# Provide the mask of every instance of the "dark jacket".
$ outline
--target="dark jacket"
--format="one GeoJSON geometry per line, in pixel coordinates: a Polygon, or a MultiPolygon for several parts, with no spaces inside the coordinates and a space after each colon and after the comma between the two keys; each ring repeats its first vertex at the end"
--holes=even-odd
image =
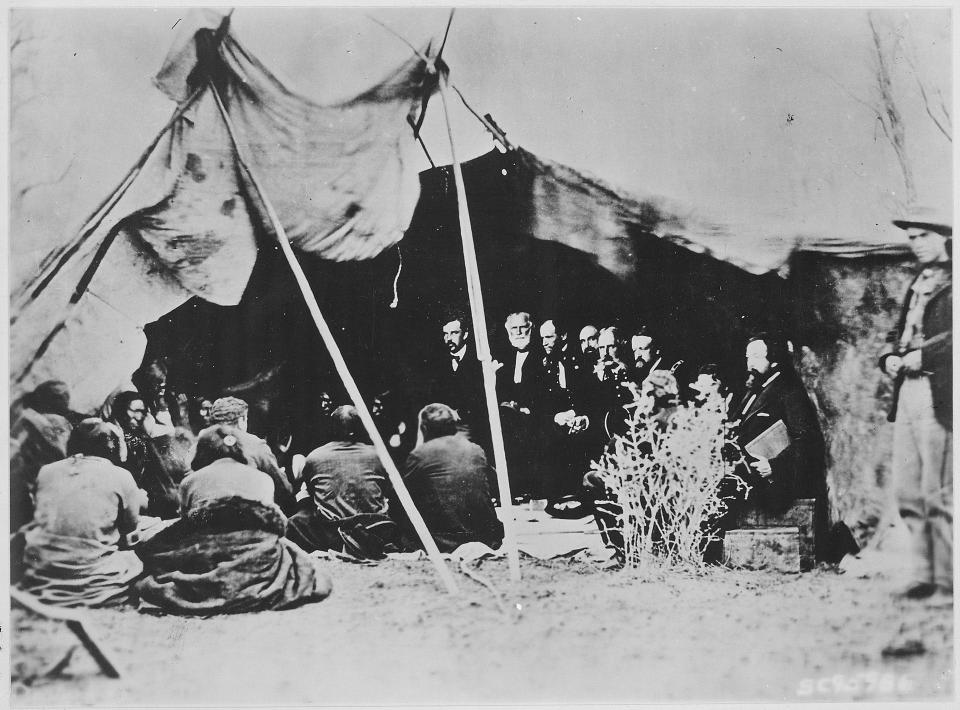
{"type": "MultiPolygon", "coordinates": [[[[935,417],[942,425],[952,430],[952,281],[951,264],[944,264],[949,273],[946,282],[932,293],[925,307],[922,323],[924,344],[921,348],[922,369],[930,379],[935,417]]],[[[904,355],[899,346],[909,308],[913,286],[920,274],[912,282],[903,301],[896,328],[888,333],[887,340],[888,345],[880,356],[879,365],[884,368],[886,358],[893,354],[904,355]]],[[[893,400],[888,416],[888,421],[895,422],[900,388],[906,373],[901,372],[895,380],[893,400]]]]}
{"type": "Polygon", "coordinates": [[[249,432],[241,431],[239,439],[242,451],[247,458],[249,465],[270,476],[275,486],[274,502],[287,515],[292,514],[296,508],[295,494],[290,481],[278,464],[275,456],[265,441],[249,432]]]}
{"type": "Polygon", "coordinates": [[[743,448],[777,421],[782,420],[786,427],[790,443],[778,456],[770,459],[772,474],[758,484],[758,490],[749,492],[758,507],[772,513],[784,512],[797,498],[817,498],[821,507],[825,507],[827,491],[824,441],[815,409],[800,380],[794,373],[782,371],[777,377],[761,388],[752,402],[745,400],[746,409],[739,408],[738,441],[743,448]]]}
{"type": "Polygon", "coordinates": [[[516,349],[510,348],[500,360],[504,364],[497,372],[497,380],[496,387],[498,400],[501,404],[505,402],[516,402],[518,406],[527,408],[534,412],[538,412],[545,404],[547,374],[543,365],[543,352],[531,346],[521,369],[521,380],[518,384],[514,382],[514,372],[517,353],[516,349]]]}
{"type": "Polygon", "coordinates": [[[444,358],[442,374],[439,378],[437,395],[435,401],[444,403],[456,409],[464,421],[472,424],[476,419],[486,419],[486,409],[482,368],[472,342],[468,342],[463,356],[456,371],[452,370],[451,357],[444,358]]]}
{"type": "MultiPolygon", "coordinates": [[[[441,552],[450,552],[466,542],[477,541],[495,548],[500,546],[503,536],[503,525],[496,516],[488,483],[489,467],[482,449],[461,434],[435,438],[420,445],[409,454],[405,467],[404,482],[415,505],[441,552]]],[[[407,539],[417,547],[419,542],[408,520],[400,518],[399,521],[407,539]]]]}

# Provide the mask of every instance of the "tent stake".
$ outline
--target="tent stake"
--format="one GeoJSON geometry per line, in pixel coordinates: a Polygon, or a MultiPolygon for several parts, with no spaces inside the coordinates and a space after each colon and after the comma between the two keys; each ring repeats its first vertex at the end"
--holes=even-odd
{"type": "Polygon", "coordinates": [[[293,273],[309,311],[347,391],[350,396],[371,439],[379,458],[389,477],[399,500],[416,531],[429,557],[434,564],[448,592],[455,595],[458,591],[452,572],[446,564],[422,517],[416,507],[390,455],[331,331],[323,315],[305,274],[294,253],[282,224],[264,190],[244,158],[230,118],[212,81],[208,79],[210,87],[234,147],[238,163],[249,179],[264,206],[284,255],[293,273]]]}
{"type": "Polygon", "coordinates": [[[460,227],[477,358],[481,361],[488,416],[492,437],[504,530],[503,544],[506,549],[512,580],[520,580],[519,557],[515,534],[515,514],[512,502],[499,408],[495,385],[495,371],[490,351],[482,293],[474,242],[462,171],[456,155],[447,97],[448,81],[446,72],[441,72],[439,86],[451,149],[451,160],[455,178],[460,227]]]}

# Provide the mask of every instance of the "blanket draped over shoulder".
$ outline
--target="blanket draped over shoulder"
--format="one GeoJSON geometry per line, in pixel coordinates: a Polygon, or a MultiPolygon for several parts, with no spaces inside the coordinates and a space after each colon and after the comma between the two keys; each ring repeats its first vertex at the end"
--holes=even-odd
{"type": "Polygon", "coordinates": [[[305,603],[324,599],[331,591],[331,583],[305,552],[284,538],[285,518],[276,508],[236,497],[231,497],[200,506],[137,548],[147,575],[135,585],[142,602],[175,613],[204,615],[290,608],[305,603]]]}
{"type": "Polygon", "coordinates": [[[20,586],[44,603],[62,606],[85,606],[94,607],[120,604],[128,599],[130,583],[141,573],[143,567],[135,552],[120,550],[92,539],[64,536],[50,533],[37,526],[31,525],[23,531],[25,545],[23,554],[25,570],[20,586]]]}

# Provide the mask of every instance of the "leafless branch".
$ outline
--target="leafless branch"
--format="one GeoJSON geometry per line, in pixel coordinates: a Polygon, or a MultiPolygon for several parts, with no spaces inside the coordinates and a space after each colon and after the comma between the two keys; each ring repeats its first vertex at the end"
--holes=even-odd
{"type": "Polygon", "coordinates": [[[930,102],[925,91],[923,83],[915,72],[915,77],[922,96],[925,110],[928,115],[937,127],[952,144],[952,137],[950,131],[944,127],[931,110],[930,102]]]}
{"type": "MultiPolygon", "coordinates": [[[[915,79],[923,101],[925,111],[937,127],[952,144],[952,136],[949,128],[944,126],[943,124],[934,113],[931,107],[931,103],[919,70],[914,59],[912,50],[904,51],[904,57],[915,79]]],[[[942,95],[938,88],[937,92],[939,99],[939,107],[943,112],[949,124],[950,118],[949,112],[944,104],[942,95]]]]}
{"type": "Polygon", "coordinates": [[[872,13],[868,13],[868,21],[871,30],[877,63],[876,79],[881,99],[881,108],[880,115],[884,130],[893,148],[902,172],[909,202],[915,200],[916,192],[912,171],[906,149],[904,124],[893,95],[892,83],[885,53],[872,13]]]}

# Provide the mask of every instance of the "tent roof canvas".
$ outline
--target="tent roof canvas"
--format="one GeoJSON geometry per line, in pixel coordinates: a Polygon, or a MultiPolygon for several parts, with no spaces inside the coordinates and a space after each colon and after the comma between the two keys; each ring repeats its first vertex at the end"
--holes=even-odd
{"type": "MultiPolygon", "coordinates": [[[[267,182],[296,245],[331,258],[366,258],[400,239],[416,205],[416,148],[406,123],[430,88],[423,62],[401,45],[406,61],[357,94],[323,105],[292,91],[230,36],[204,62],[192,41],[197,26],[216,27],[221,16],[215,14],[179,28],[190,41],[174,43],[157,83],[171,96],[184,99],[200,65],[208,67],[222,90],[229,111],[241,124],[267,182]],[[372,164],[390,160],[390,168],[366,173],[367,179],[356,181],[354,156],[342,151],[342,171],[351,181],[345,189],[327,191],[325,204],[311,215],[303,211],[313,196],[302,194],[303,175],[288,177],[291,164],[304,168],[297,150],[273,152],[263,138],[294,125],[308,126],[289,145],[315,140],[313,132],[325,127],[324,110],[335,111],[345,132],[368,107],[375,106],[390,134],[372,164]],[[361,194],[369,211],[355,199],[361,194]]],[[[94,243],[79,252],[48,290],[48,304],[31,305],[31,316],[24,318],[27,301],[22,293],[13,301],[13,384],[14,394],[96,353],[108,354],[121,370],[135,365],[133,354],[143,347],[142,326],[193,295],[224,304],[238,301],[262,238],[261,206],[229,168],[230,150],[208,93],[173,132],[113,214],[129,216],[114,234],[123,234],[124,246],[110,251],[99,272],[138,274],[127,283],[148,284],[140,297],[121,291],[114,299],[106,282],[90,281],[82,308],[103,310],[102,314],[73,315],[79,332],[94,333],[93,320],[109,317],[124,325],[125,335],[99,333],[86,347],[65,347],[66,328],[59,309],[89,275],[85,266],[95,257],[94,243]],[[25,370],[38,354],[53,366],[25,370]],[[229,252],[209,248],[218,241],[231,244],[229,252]],[[184,239],[201,233],[213,239],[184,239]],[[181,227],[188,218],[196,220],[188,229],[181,227]]],[[[530,230],[535,237],[559,242],[593,255],[600,265],[621,276],[629,273],[632,254],[619,233],[624,226],[642,229],[689,250],[723,260],[754,274],[783,270],[795,249],[848,256],[905,253],[905,241],[895,228],[851,237],[806,235],[803,229],[774,227],[766,220],[720,222],[670,198],[651,196],[642,198],[578,171],[519,150],[518,154],[531,170],[538,208],[530,230]],[[567,229],[581,222],[584,229],[567,229]]],[[[103,392],[106,382],[92,382],[77,388],[78,402],[91,402],[103,392]]],[[[329,173],[317,177],[318,182],[329,181],[329,173]]]]}

